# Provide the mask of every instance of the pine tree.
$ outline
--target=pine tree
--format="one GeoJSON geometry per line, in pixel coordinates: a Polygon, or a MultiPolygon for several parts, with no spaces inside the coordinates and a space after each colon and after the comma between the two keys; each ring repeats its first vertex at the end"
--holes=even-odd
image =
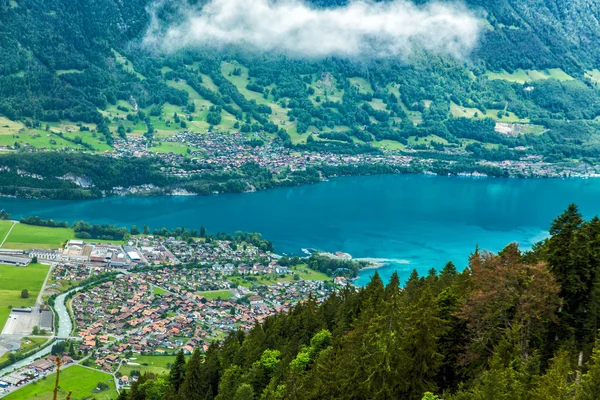
{"type": "Polygon", "coordinates": [[[571,366],[568,353],[564,351],[560,351],[551,361],[550,366],[546,373],[538,379],[532,394],[534,399],[555,400],[560,400],[573,398],[575,387],[573,382],[575,374],[571,366]]]}
{"type": "Polygon", "coordinates": [[[444,320],[440,318],[439,308],[430,287],[426,286],[422,292],[418,302],[409,304],[407,319],[405,323],[407,334],[403,340],[405,349],[412,359],[406,376],[409,381],[409,393],[411,398],[417,398],[425,392],[436,390],[435,378],[443,362],[443,356],[439,351],[439,338],[448,330],[444,320]]]}
{"type": "Polygon", "coordinates": [[[586,373],[582,377],[579,385],[576,390],[577,390],[576,400],[596,400],[600,399],[600,348],[596,347],[594,350],[591,358],[587,365],[588,369],[586,373]]]}
{"type": "Polygon", "coordinates": [[[177,354],[176,358],[171,369],[169,376],[169,382],[173,389],[175,393],[178,393],[185,378],[186,372],[186,363],[184,354],[182,349],[177,354]]]}
{"type": "Polygon", "coordinates": [[[196,348],[186,365],[185,378],[181,386],[179,394],[182,399],[189,400],[204,400],[204,396],[206,391],[206,386],[202,374],[202,361],[199,349],[196,348]]]}
{"type": "Polygon", "coordinates": [[[238,387],[238,388],[233,398],[233,400],[253,400],[254,398],[254,391],[251,385],[247,384],[243,384],[238,387]]]}
{"type": "Polygon", "coordinates": [[[390,298],[398,293],[400,283],[398,273],[395,271],[392,275],[388,284],[385,288],[385,296],[386,300],[389,300],[390,298]]]}
{"type": "Polygon", "coordinates": [[[589,264],[588,239],[582,227],[584,226],[584,221],[576,205],[572,203],[563,213],[553,221],[550,230],[551,237],[547,242],[547,256],[550,269],[560,286],[560,296],[563,300],[564,304],[559,314],[560,322],[554,331],[562,339],[571,340],[580,345],[589,342],[589,332],[587,311],[590,307],[593,288],[592,271],[589,264]]]}

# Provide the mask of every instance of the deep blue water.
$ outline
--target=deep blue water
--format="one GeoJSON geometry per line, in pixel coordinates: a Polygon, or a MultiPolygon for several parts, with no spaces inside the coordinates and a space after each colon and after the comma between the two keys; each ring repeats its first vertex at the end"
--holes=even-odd
{"type": "MultiPolygon", "coordinates": [[[[450,259],[460,268],[466,265],[468,256],[478,243],[480,248],[497,251],[510,242],[518,241],[524,249],[544,237],[552,220],[572,202],[577,203],[585,217],[600,214],[600,179],[479,179],[414,175],[345,177],[314,185],[275,189],[256,193],[195,197],[124,197],[85,201],[61,201],[0,198],[0,205],[16,218],[32,215],[73,222],[81,219],[95,223],[108,223],[124,226],[148,224],[151,228],[184,226],[197,229],[204,224],[210,232],[222,231],[233,232],[237,230],[261,232],[265,238],[272,240],[278,253],[300,254],[302,248],[349,252],[355,257],[385,258],[392,261],[379,271],[386,279],[397,269],[403,282],[415,267],[423,275],[431,268],[441,269],[450,259]]],[[[367,282],[374,270],[365,270],[358,281],[361,285],[367,282]]]]}

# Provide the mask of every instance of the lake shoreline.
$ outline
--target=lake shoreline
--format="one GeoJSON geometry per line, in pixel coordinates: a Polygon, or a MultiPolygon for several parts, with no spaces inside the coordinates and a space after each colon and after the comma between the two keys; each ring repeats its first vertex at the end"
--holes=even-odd
{"type": "MultiPolygon", "coordinates": [[[[30,216],[72,223],[81,220],[94,224],[107,224],[127,227],[147,225],[151,229],[186,227],[191,230],[205,227],[208,232],[260,232],[263,237],[272,241],[277,254],[301,255],[301,249],[319,249],[323,251],[348,253],[357,258],[391,260],[392,266],[380,266],[379,272],[384,281],[397,269],[403,282],[414,268],[423,276],[431,269],[441,269],[449,260],[453,261],[459,270],[465,266],[476,245],[483,249],[497,252],[514,240],[526,248],[543,238],[553,220],[572,203],[577,203],[587,219],[599,213],[600,181],[595,179],[469,179],[466,178],[414,175],[382,175],[343,177],[319,184],[288,187],[237,195],[208,196],[116,197],[85,201],[58,201],[0,198],[0,208],[10,212],[13,219],[30,216]],[[408,260],[410,265],[398,264],[397,260],[408,260]]],[[[359,275],[366,277],[373,270],[366,270],[359,275]]],[[[357,280],[362,285],[366,278],[357,280]]]]}
{"type": "MultiPolygon", "coordinates": [[[[186,189],[178,186],[158,189],[144,190],[137,187],[129,187],[120,193],[111,192],[107,194],[105,190],[102,190],[102,196],[88,196],[63,198],[49,197],[37,197],[25,192],[22,196],[9,195],[0,193],[0,198],[67,201],[67,200],[78,201],[91,201],[110,198],[137,197],[172,197],[176,198],[183,197],[206,197],[226,195],[239,195],[262,192],[284,188],[301,187],[324,183],[341,178],[358,177],[383,176],[418,176],[448,178],[469,179],[477,180],[488,179],[508,179],[531,180],[560,180],[575,179],[579,180],[596,179],[600,178],[600,175],[580,176],[546,176],[542,175],[528,176],[521,176],[511,175],[503,176],[480,174],[475,171],[472,173],[458,173],[438,174],[427,171],[420,172],[412,171],[399,171],[394,173],[385,172],[378,174],[345,174],[335,175],[313,181],[308,181],[291,185],[283,184],[274,184],[273,186],[261,189],[254,188],[239,192],[231,192],[195,193],[187,191],[186,189]]],[[[54,189],[30,188],[39,192],[48,191],[54,189]]]]}

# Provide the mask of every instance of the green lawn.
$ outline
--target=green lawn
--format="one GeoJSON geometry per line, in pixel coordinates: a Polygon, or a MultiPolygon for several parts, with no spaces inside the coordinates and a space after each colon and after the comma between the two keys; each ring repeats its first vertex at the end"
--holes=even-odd
{"type": "Polygon", "coordinates": [[[201,296],[205,297],[209,299],[215,299],[220,298],[224,300],[233,297],[233,294],[228,290],[222,290],[220,291],[210,291],[198,292],[197,294],[201,296]]]}
{"type": "MultiPolygon", "coordinates": [[[[56,228],[22,224],[16,224],[2,247],[6,249],[22,249],[27,250],[32,248],[41,249],[54,249],[59,248],[61,244],[69,240],[75,239],[75,232],[70,228],[56,228]]],[[[89,239],[88,242],[105,243],[122,244],[124,241],[93,239],[89,239]]]]}
{"type": "Polygon", "coordinates": [[[600,84],[600,70],[596,69],[594,69],[585,72],[585,77],[597,85],[599,82],[600,84]]]}
{"type": "MultiPolygon", "coordinates": [[[[286,275],[282,277],[276,274],[271,274],[266,276],[256,277],[256,280],[245,280],[244,277],[237,276],[228,278],[235,284],[247,287],[251,287],[256,284],[270,285],[281,282],[292,281],[294,277],[293,275],[286,275]]],[[[333,279],[325,274],[311,269],[304,264],[301,264],[290,268],[294,273],[299,275],[301,279],[310,280],[318,280],[323,281],[333,279]]],[[[202,295],[204,294],[200,293],[198,294],[202,295]]]]}
{"type": "Polygon", "coordinates": [[[374,142],[373,145],[380,148],[391,150],[404,150],[406,146],[399,142],[391,140],[381,140],[383,141],[374,142]]]}
{"type": "Polygon", "coordinates": [[[58,76],[66,74],[77,73],[82,73],[85,71],[81,70],[73,69],[70,69],[66,70],[56,70],[56,75],[58,76]]]}
{"type": "Polygon", "coordinates": [[[575,79],[561,69],[557,68],[550,69],[541,71],[539,70],[525,70],[519,69],[511,73],[505,71],[499,72],[489,72],[485,75],[491,80],[504,80],[521,84],[536,81],[548,79],[556,79],[560,81],[567,81],[575,79]]]}
{"type": "Polygon", "coordinates": [[[20,267],[0,265],[0,331],[2,330],[10,313],[10,306],[15,307],[26,307],[35,305],[36,300],[48,271],[48,266],[37,264],[31,264],[26,267],[20,267]],[[21,291],[26,288],[29,293],[29,298],[25,299],[21,298],[21,291]]]}
{"type": "Polygon", "coordinates": [[[361,93],[372,93],[373,91],[371,84],[366,80],[363,78],[356,77],[352,78],[349,78],[350,83],[357,87],[361,93]]]}
{"type": "Polygon", "coordinates": [[[10,221],[0,220],[0,244],[4,240],[11,227],[13,224],[14,223],[10,221]]]}
{"type": "Polygon", "coordinates": [[[9,306],[16,307],[25,307],[35,305],[36,300],[48,271],[49,266],[38,264],[31,264],[26,267],[19,267],[4,265],[0,265],[0,332],[4,325],[10,313],[9,306]],[[25,299],[21,298],[21,291],[26,288],[29,293],[29,298],[25,299]]]}
{"type": "Polygon", "coordinates": [[[0,117],[0,135],[10,135],[17,134],[20,130],[25,128],[25,126],[21,123],[22,122],[12,121],[5,117],[1,116],[0,117]]]}
{"type": "Polygon", "coordinates": [[[291,270],[298,274],[302,279],[307,280],[318,280],[320,281],[331,280],[332,278],[321,272],[312,270],[303,264],[291,268],[291,270]]]}
{"type": "Polygon", "coordinates": [[[149,150],[158,153],[173,153],[182,155],[186,155],[189,146],[183,143],[177,142],[163,142],[159,144],[161,145],[150,147],[149,150]]]}
{"type": "Polygon", "coordinates": [[[510,110],[506,112],[502,110],[488,109],[485,114],[480,110],[476,108],[463,107],[451,101],[450,108],[451,112],[454,117],[461,118],[459,117],[482,119],[486,118],[490,118],[495,120],[499,122],[512,123],[527,123],[530,121],[527,119],[521,119],[512,112],[510,110]],[[500,119],[498,116],[498,112],[501,111],[505,114],[500,119]]]}
{"type": "Polygon", "coordinates": [[[76,238],[73,230],[69,228],[52,228],[21,224],[17,224],[11,232],[3,248],[14,249],[47,248],[45,249],[58,248],[62,242],[76,238]]]}
{"type": "Polygon", "coordinates": [[[154,286],[153,289],[153,294],[156,295],[161,295],[167,293],[167,291],[159,287],[154,286]]]}
{"type": "Polygon", "coordinates": [[[124,375],[129,376],[132,370],[139,370],[142,374],[145,372],[151,372],[157,374],[168,373],[170,365],[174,362],[176,356],[138,356],[133,360],[128,362],[135,365],[128,365],[125,361],[119,370],[124,375]]]}
{"type": "Polygon", "coordinates": [[[146,79],[143,75],[139,73],[134,69],[133,65],[127,58],[123,56],[118,52],[116,50],[112,49],[112,51],[115,57],[115,61],[119,64],[123,66],[123,69],[127,72],[131,74],[134,74],[137,78],[141,80],[145,80],[146,79]]]}
{"type": "MultiPolygon", "coordinates": [[[[59,385],[60,389],[58,399],[65,399],[69,391],[73,392],[71,396],[71,400],[90,399],[104,400],[117,399],[117,394],[112,375],[107,374],[99,371],[95,371],[79,366],[73,366],[65,369],[61,372],[59,385]],[[95,393],[95,389],[99,382],[105,382],[110,387],[106,391],[95,393]]],[[[31,399],[40,400],[48,400],[52,399],[55,380],[55,375],[51,374],[47,378],[26,386],[5,397],[8,400],[27,400],[31,399]]]]}
{"type": "MultiPolygon", "coordinates": [[[[246,87],[252,80],[249,76],[247,68],[241,65],[231,64],[233,63],[223,62],[221,66],[222,75],[235,85],[240,93],[248,100],[255,100],[259,104],[263,104],[269,106],[272,111],[270,118],[273,122],[281,126],[285,129],[296,125],[290,122],[287,114],[288,110],[283,108],[277,103],[274,100],[272,95],[269,95],[267,99],[264,98],[262,94],[250,90],[246,87]],[[238,75],[233,75],[233,71],[238,67],[241,73],[238,75]]],[[[233,125],[235,119],[227,122],[224,114],[223,116],[224,121],[220,124],[224,127],[227,128],[233,125]]]]}

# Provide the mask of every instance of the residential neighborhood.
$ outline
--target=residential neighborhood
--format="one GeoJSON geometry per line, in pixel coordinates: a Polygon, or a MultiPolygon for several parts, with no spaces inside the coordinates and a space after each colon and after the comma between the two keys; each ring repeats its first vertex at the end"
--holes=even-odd
{"type": "MultiPolygon", "coordinates": [[[[119,372],[123,365],[135,365],[135,357],[153,355],[172,355],[181,350],[189,356],[197,347],[204,353],[211,343],[222,339],[231,332],[239,330],[248,331],[257,323],[262,323],[271,315],[288,312],[296,304],[310,298],[321,303],[334,291],[349,284],[343,277],[330,278],[301,264],[294,266],[278,264],[279,256],[265,249],[246,242],[239,243],[231,240],[197,239],[180,240],[175,238],[141,234],[132,236],[123,244],[102,243],[77,239],[69,240],[59,249],[29,249],[14,255],[22,260],[44,262],[52,265],[45,295],[72,293],[65,303],[73,325],[69,338],[59,338],[70,342],[70,350],[60,353],[62,365],[76,364],[114,375],[116,388],[125,388],[138,378],[119,372]],[[74,292],[70,289],[86,283],[82,290],[74,292]]],[[[0,377],[0,397],[22,386],[41,379],[56,370],[56,355],[46,355],[0,377]]]]}

